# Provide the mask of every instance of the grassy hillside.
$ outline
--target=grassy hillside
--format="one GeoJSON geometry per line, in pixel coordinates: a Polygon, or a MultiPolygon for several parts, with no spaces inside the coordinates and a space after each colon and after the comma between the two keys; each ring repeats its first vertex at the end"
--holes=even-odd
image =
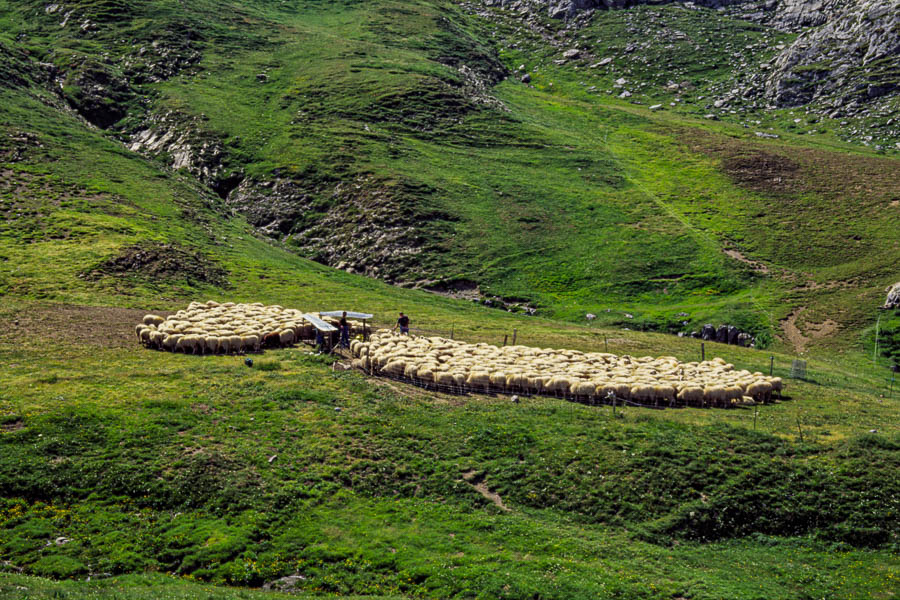
{"type": "Polygon", "coordinates": [[[896,159],[868,154],[816,129],[798,132],[793,121],[760,122],[742,111],[731,123],[699,120],[704,94],[727,84],[734,51],[761,60],[785,36],[709,12],[669,6],[603,13],[581,33],[542,38],[508,18],[491,21],[463,13],[450,2],[423,2],[240,2],[208,4],[79,2],[49,13],[41,3],[0,4],[9,47],[22,48],[22,60],[52,63],[65,103],[162,164],[176,164],[224,197],[226,211],[241,210],[251,221],[309,258],[356,272],[427,287],[468,290],[535,307],[545,316],[576,321],[592,311],[606,324],[672,332],[697,330],[705,322],[734,324],[759,335],[759,343],[797,350],[859,346],[885,286],[896,279],[896,159]],[[710,36],[701,53],[685,41],[659,39],[640,51],[643,61],[618,61],[592,69],[593,60],[619,49],[634,35],[634,23],[653,21],[695,38],[710,36]],[[620,77],[641,85],[632,99],[618,99],[620,77]],[[534,76],[528,87],[506,76],[520,65],[534,76]],[[564,48],[581,45],[582,58],[554,64],[564,48]],[[694,109],[647,111],[649,104],[670,102],[694,109]],[[675,75],[690,84],[676,93],[666,86],[675,75]],[[782,330],[789,317],[804,341],[782,330]],[[779,132],[781,140],[761,140],[754,132],[779,132]]]}
{"type": "MultiPolygon", "coordinates": [[[[0,2],[0,171],[0,598],[254,598],[263,594],[250,589],[292,574],[299,596],[547,598],[896,598],[900,448],[898,389],[890,399],[885,370],[849,344],[871,342],[862,335],[898,251],[889,226],[891,159],[851,153],[833,141],[760,141],[729,125],[652,112],[641,106],[584,96],[571,70],[546,68],[531,88],[506,80],[493,91],[506,108],[473,102],[471,92],[452,91],[452,56],[489,77],[500,69],[481,24],[442,2],[132,3],[92,1],[48,12],[44,4],[0,2]],[[265,352],[249,369],[238,356],[197,357],[146,351],[134,342],[133,324],[147,311],[171,311],[203,298],[272,303],[312,310],[347,308],[370,310],[385,325],[402,309],[425,331],[496,343],[515,330],[519,343],[698,359],[699,341],[633,330],[663,325],[685,310],[690,321],[718,318],[765,328],[802,306],[794,326],[835,319],[839,333],[810,343],[809,377],[788,382],[787,398],[778,404],[727,411],[588,407],[551,398],[454,397],[342,370],[301,348],[265,352]],[[436,245],[397,263],[429,266],[501,294],[535,300],[544,313],[531,318],[335,270],[296,255],[296,241],[266,238],[221,195],[236,171],[261,181],[275,172],[293,174],[310,196],[309,226],[347,197],[332,198],[336,184],[351,181],[432,220],[436,245]],[[144,157],[124,147],[122,135],[144,127],[143,110],[189,114],[222,154],[210,176],[169,168],[173,156],[144,157]],[[98,71],[128,80],[115,105],[128,108],[109,130],[84,120],[110,114],[89,91],[98,71]],[[746,165],[761,158],[788,187],[775,190],[746,165]],[[151,44],[156,38],[179,59],[173,73],[151,44]],[[589,309],[600,315],[592,328],[572,323],[589,309]],[[722,252],[725,247],[758,264],[749,265],[722,252]],[[861,237],[841,244],[836,231],[861,237]]],[[[774,353],[707,343],[706,350],[744,368],[787,375],[793,355],[776,342],[774,353]]]]}

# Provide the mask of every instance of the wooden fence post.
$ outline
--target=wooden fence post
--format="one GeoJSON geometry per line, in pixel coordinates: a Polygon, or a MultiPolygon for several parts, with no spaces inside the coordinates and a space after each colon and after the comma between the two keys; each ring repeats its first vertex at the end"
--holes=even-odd
{"type": "Polygon", "coordinates": [[[516,345],[517,333],[517,329],[514,328],[512,343],[514,345],[516,345]]]}
{"type": "Polygon", "coordinates": [[[508,339],[508,334],[506,334],[504,335],[503,346],[505,347],[507,343],[508,339]]]}
{"type": "Polygon", "coordinates": [[[702,342],[701,345],[701,362],[704,362],[705,360],[705,343],[702,342]]]}

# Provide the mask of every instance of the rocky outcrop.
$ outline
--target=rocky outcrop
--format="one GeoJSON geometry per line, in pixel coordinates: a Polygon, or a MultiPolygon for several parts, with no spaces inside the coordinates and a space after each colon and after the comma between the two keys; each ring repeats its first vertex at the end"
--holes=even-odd
{"type": "MultiPolygon", "coordinates": [[[[721,343],[746,347],[754,347],[755,341],[752,335],[732,325],[721,325],[717,328],[711,324],[705,324],[700,331],[694,331],[690,333],[690,337],[707,341],[713,341],[721,343]]],[[[678,336],[685,337],[687,334],[680,332],[678,336]]]]}
{"type": "Polygon", "coordinates": [[[85,120],[102,129],[110,128],[124,117],[127,113],[130,102],[135,99],[136,94],[129,80],[110,66],[91,60],[81,60],[68,68],[60,78],[60,87],[62,96],[85,120]]]}
{"type": "Polygon", "coordinates": [[[233,171],[227,166],[224,146],[219,137],[203,128],[204,119],[202,115],[192,116],[170,111],[162,114],[150,116],[141,128],[130,135],[126,144],[130,150],[155,158],[165,157],[172,169],[184,169],[224,198],[239,184],[243,177],[239,170],[233,171]]]}
{"type": "Polygon", "coordinates": [[[384,183],[369,177],[361,177],[351,181],[335,183],[329,188],[310,189],[290,179],[260,180],[244,180],[227,198],[226,205],[244,215],[251,223],[269,236],[282,238],[315,261],[347,271],[378,278],[392,283],[415,284],[440,270],[442,243],[448,234],[448,223],[451,217],[441,211],[428,208],[428,198],[433,190],[412,187],[409,183],[384,183]]]}
{"type": "MultiPolygon", "coordinates": [[[[858,0],[850,3],[840,3],[846,8],[819,27],[805,32],[772,61],[763,85],[767,99],[776,106],[791,107],[822,101],[845,114],[851,114],[868,101],[897,91],[900,77],[900,0],[858,0]]],[[[816,13],[800,10],[792,14],[805,23],[812,17],[814,24],[835,11],[835,3],[813,2],[815,6],[823,5],[822,10],[816,13]]]]}

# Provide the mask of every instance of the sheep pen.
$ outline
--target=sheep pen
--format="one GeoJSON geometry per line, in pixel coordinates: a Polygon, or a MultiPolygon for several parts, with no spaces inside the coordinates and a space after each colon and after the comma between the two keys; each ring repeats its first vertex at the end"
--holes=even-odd
{"type": "MultiPolygon", "coordinates": [[[[280,348],[292,346],[296,342],[315,338],[315,331],[311,323],[305,320],[302,311],[283,307],[279,305],[220,303],[211,300],[205,303],[193,302],[186,308],[166,318],[149,314],[134,328],[138,341],[146,347],[153,349],[194,354],[240,354],[259,351],[264,348],[280,348]]],[[[352,334],[363,331],[363,323],[351,319],[350,324],[352,334]]],[[[331,317],[320,317],[335,326],[338,320],[331,317]]]]}
{"type": "Polygon", "coordinates": [[[553,396],[590,404],[620,403],[653,407],[710,407],[725,408],[754,403],[768,403],[784,389],[781,378],[736,369],[720,357],[702,362],[682,362],[674,357],[636,357],[606,353],[548,349],[518,345],[500,347],[483,343],[475,344],[437,337],[418,337],[394,334],[387,330],[379,330],[366,342],[355,339],[351,344],[353,366],[369,373],[404,380],[423,387],[455,393],[471,392],[553,396]]]}

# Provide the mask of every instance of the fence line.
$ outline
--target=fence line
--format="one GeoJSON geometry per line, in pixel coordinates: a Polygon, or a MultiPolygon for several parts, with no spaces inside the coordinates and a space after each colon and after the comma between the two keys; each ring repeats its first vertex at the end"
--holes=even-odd
{"type": "MultiPolygon", "coordinates": [[[[835,376],[811,369],[806,364],[802,370],[794,369],[794,358],[782,359],[791,362],[786,365],[772,355],[766,357],[763,350],[758,350],[760,354],[758,362],[766,362],[766,366],[759,366],[759,371],[768,372],[770,376],[780,377],[784,380],[802,381],[808,383],[836,387],[857,392],[876,395],[880,393],[886,397],[899,395],[897,378],[891,387],[891,373],[874,374],[873,383],[861,383],[858,378],[835,376]]],[[[410,328],[411,334],[427,337],[441,337],[474,343],[495,339],[494,345],[503,346],[505,337],[508,342],[509,332],[492,331],[484,335],[457,329],[453,324],[448,331],[419,328],[410,328]]],[[[705,340],[698,340],[697,356],[702,359],[708,354],[713,354],[720,344],[730,349],[737,347],[717,342],[712,348],[705,348],[705,340]]],[[[390,329],[391,326],[384,326],[372,323],[369,332],[373,333],[378,329],[390,329]]],[[[517,329],[513,329],[511,336],[514,344],[518,341],[517,329]]]]}
{"type": "Polygon", "coordinates": [[[590,396],[579,396],[568,393],[538,393],[528,390],[511,390],[507,388],[472,386],[467,384],[459,385],[448,385],[435,382],[426,382],[418,379],[401,376],[393,375],[373,367],[357,369],[368,375],[408,384],[431,391],[436,391],[452,395],[461,396],[475,394],[494,396],[525,397],[539,397],[561,399],[590,406],[637,407],[658,410],[669,408],[677,409],[684,408],[710,408],[729,409],[747,405],[742,403],[729,403],[724,404],[702,401],[698,403],[686,404],[678,400],[656,404],[646,404],[612,395],[606,397],[590,396]]]}

